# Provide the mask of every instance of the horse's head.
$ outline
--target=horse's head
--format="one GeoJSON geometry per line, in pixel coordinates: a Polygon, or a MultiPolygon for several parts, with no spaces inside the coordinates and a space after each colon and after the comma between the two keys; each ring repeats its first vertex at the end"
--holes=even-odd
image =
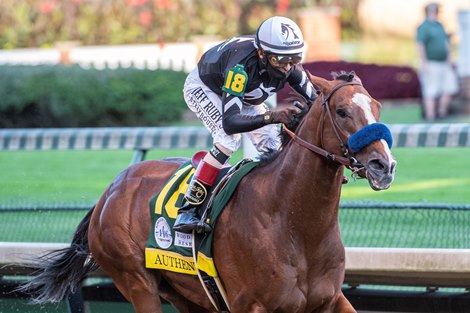
{"type": "Polygon", "coordinates": [[[342,158],[349,159],[350,163],[346,165],[356,171],[359,176],[367,178],[371,187],[375,190],[381,190],[389,188],[394,178],[396,165],[396,161],[391,153],[392,137],[388,127],[383,124],[379,123],[381,104],[370,96],[354,72],[346,73],[334,74],[334,80],[330,81],[309,74],[311,82],[320,88],[321,94],[314,105],[317,112],[314,117],[318,120],[310,122],[319,124],[320,138],[320,144],[322,148],[342,158]]]}

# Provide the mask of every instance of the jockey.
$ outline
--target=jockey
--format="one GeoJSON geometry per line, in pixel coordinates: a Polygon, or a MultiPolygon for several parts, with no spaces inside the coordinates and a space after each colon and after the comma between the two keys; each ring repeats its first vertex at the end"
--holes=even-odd
{"type": "MultiPolygon", "coordinates": [[[[233,153],[241,144],[241,133],[246,133],[258,151],[263,152],[280,149],[279,127],[275,124],[291,122],[296,114],[301,113],[304,108],[292,105],[271,111],[263,102],[284,87],[286,81],[310,103],[316,96],[316,92],[300,63],[304,50],[303,34],[296,23],[285,17],[274,16],[264,21],[259,27],[255,36],[242,36],[232,38],[208,50],[201,58],[196,68],[188,75],[183,89],[185,101],[191,111],[193,111],[211,133],[213,140],[213,147],[200,162],[191,181],[182,206],[178,211],[178,215],[173,228],[177,231],[188,233],[195,229],[200,221],[198,207],[203,201],[221,169],[233,153]]],[[[203,230],[198,227],[197,231],[210,231],[210,226],[205,223],[203,230]]]]}

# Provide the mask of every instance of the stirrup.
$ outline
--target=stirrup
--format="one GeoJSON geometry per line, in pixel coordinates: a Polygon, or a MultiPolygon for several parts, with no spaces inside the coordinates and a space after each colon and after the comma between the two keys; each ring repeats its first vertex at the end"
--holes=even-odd
{"type": "Polygon", "coordinates": [[[208,224],[206,223],[202,220],[200,220],[198,224],[197,224],[195,229],[196,233],[200,234],[207,233],[211,232],[212,231],[212,227],[208,224]]]}
{"type": "MultiPolygon", "coordinates": [[[[178,216],[173,227],[173,230],[184,233],[189,234],[194,230],[198,233],[200,234],[207,233],[212,231],[212,227],[206,223],[200,220],[196,220],[194,216],[191,217],[195,219],[194,220],[186,222],[187,223],[180,221],[178,223],[178,216]]],[[[181,213],[184,214],[189,214],[187,213],[181,213]]]]}
{"type": "Polygon", "coordinates": [[[198,216],[196,207],[192,207],[187,203],[178,210],[178,214],[174,223],[173,228],[176,231],[187,233],[191,233],[193,229],[195,229],[198,224],[200,220],[198,216]]]}
{"type": "Polygon", "coordinates": [[[198,207],[191,206],[191,204],[187,203],[178,210],[178,214],[176,218],[175,222],[173,226],[173,230],[181,232],[190,234],[194,229],[198,233],[203,234],[201,233],[206,233],[212,231],[212,227],[203,221],[199,216],[198,211],[198,207]]]}

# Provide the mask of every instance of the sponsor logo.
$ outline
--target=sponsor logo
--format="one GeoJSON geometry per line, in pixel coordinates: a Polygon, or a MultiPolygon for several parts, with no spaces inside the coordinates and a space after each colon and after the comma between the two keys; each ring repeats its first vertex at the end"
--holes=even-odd
{"type": "Polygon", "coordinates": [[[302,42],[298,41],[293,41],[291,42],[283,42],[283,44],[289,46],[298,45],[302,42]]]}
{"type": "Polygon", "coordinates": [[[191,192],[187,199],[189,203],[195,205],[199,205],[205,200],[207,193],[207,191],[203,184],[196,180],[192,187],[191,192]]]}
{"type": "Polygon", "coordinates": [[[171,230],[168,223],[164,217],[160,217],[155,224],[154,233],[155,239],[160,248],[166,249],[169,248],[172,244],[173,239],[172,237],[171,230]]]}
{"type": "Polygon", "coordinates": [[[178,257],[174,255],[170,255],[160,254],[162,255],[157,255],[155,259],[155,265],[159,266],[159,268],[163,268],[175,271],[194,272],[196,271],[194,263],[192,260],[188,260],[181,258],[178,257]]]}
{"type": "Polygon", "coordinates": [[[175,236],[174,245],[177,246],[187,248],[192,248],[192,234],[187,234],[176,231],[175,232],[175,236]]]}
{"type": "Polygon", "coordinates": [[[197,275],[196,269],[193,257],[185,257],[173,252],[150,248],[145,248],[145,254],[146,268],[162,269],[185,274],[197,275]]]}
{"type": "Polygon", "coordinates": [[[204,93],[203,89],[199,87],[194,90],[188,97],[188,102],[189,106],[195,110],[196,114],[206,126],[212,134],[223,128],[221,122],[222,118],[222,114],[204,93]]]}
{"type": "Polygon", "coordinates": [[[281,23],[281,33],[284,37],[285,41],[282,43],[285,45],[291,46],[293,45],[297,45],[301,43],[299,36],[297,35],[292,26],[286,23],[281,23]]]}

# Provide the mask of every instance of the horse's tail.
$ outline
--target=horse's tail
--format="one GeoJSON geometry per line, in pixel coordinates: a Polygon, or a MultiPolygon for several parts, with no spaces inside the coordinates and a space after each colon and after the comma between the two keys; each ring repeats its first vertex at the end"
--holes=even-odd
{"type": "Polygon", "coordinates": [[[19,287],[17,291],[26,292],[32,296],[32,302],[39,304],[50,302],[56,303],[62,300],[71,293],[74,293],[88,273],[98,268],[97,262],[91,257],[88,241],[88,229],[91,217],[94,207],[93,207],[79,224],[74,234],[70,247],[52,251],[40,257],[33,266],[36,270],[33,274],[33,278],[19,287]]]}

